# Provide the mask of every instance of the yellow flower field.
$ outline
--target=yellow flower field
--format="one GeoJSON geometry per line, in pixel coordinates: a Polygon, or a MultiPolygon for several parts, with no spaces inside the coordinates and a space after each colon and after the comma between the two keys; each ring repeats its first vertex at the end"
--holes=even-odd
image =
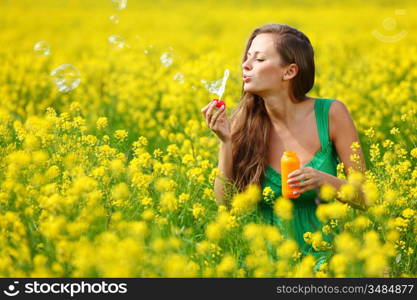
{"type": "MultiPolygon", "coordinates": [[[[412,1],[370,1],[364,6],[361,1],[249,1],[228,0],[224,1],[128,1],[126,9],[115,9],[111,0],[33,1],[0,1],[0,277],[417,277],[417,27],[416,8],[412,1]],[[311,255],[303,256],[296,242],[283,234],[280,229],[261,222],[255,208],[262,195],[275,203],[274,211],[288,227],[292,216],[292,203],[283,198],[275,199],[272,191],[249,185],[244,193],[230,195],[231,209],[216,204],[213,185],[217,170],[218,139],[208,128],[199,110],[216,96],[205,85],[222,77],[225,69],[231,70],[224,95],[229,115],[238,102],[242,89],[241,60],[246,40],[255,27],[272,22],[290,24],[309,36],[315,50],[316,82],[309,96],[338,99],[348,107],[358,129],[369,170],[364,174],[353,174],[338,192],[324,185],[319,194],[326,202],[317,208],[317,216],[325,225],[320,232],[305,233],[304,238],[316,251],[329,250],[328,260],[319,262],[311,255]],[[367,211],[356,210],[335,200],[335,194],[349,200],[362,190],[370,207],[367,211]],[[323,235],[334,234],[334,242],[327,242],[323,235]]],[[[338,177],[344,177],[340,165],[338,177]]]]}

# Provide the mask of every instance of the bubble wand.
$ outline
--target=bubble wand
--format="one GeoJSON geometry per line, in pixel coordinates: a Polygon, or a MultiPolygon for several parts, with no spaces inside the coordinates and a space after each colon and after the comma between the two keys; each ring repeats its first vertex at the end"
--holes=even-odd
{"type": "Polygon", "coordinates": [[[216,101],[216,107],[219,108],[223,105],[226,106],[224,101],[221,101],[221,99],[225,90],[226,83],[229,76],[229,70],[227,69],[225,69],[223,79],[222,77],[222,82],[220,87],[215,93],[220,97],[217,99],[213,99],[213,101],[216,101]]]}

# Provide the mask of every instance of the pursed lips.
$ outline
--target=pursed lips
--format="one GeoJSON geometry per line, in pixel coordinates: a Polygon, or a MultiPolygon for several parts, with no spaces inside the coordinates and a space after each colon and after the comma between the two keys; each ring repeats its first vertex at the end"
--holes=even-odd
{"type": "Polygon", "coordinates": [[[243,81],[245,81],[245,82],[250,80],[251,78],[252,77],[244,74],[243,77],[243,81]]]}

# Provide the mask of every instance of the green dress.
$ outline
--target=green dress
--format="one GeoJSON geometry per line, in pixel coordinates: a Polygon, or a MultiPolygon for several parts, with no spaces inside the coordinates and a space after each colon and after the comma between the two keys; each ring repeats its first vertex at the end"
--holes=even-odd
{"type": "MultiPolygon", "coordinates": [[[[294,238],[297,242],[303,255],[312,254],[316,257],[318,263],[321,264],[330,253],[327,251],[315,251],[311,245],[305,242],[303,236],[305,232],[310,232],[321,231],[322,224],[318,219],[316,215],[316,208],[319,203],[318,190],[311,190],[301,194],[298,198],[290,199],[293,203],[293,217],[290,223],[291,232],[285,231],[283,223],[273,211],[273,203],[267,203],[263,197],[258,207],[262,219],[267,223],[279,227],[285,236],[294,238]]],[[[333,144],[329,137],[328,130],[328,112],[333,99],[323,99],[317,98],[314,107],[318,132],[320,139],[321,148],[310,161],[304,167],[310,167],[332,175],[336,176],[337,172],[337,164],[340,162],[333,144]]],[[[281,174],[267,164],[265,171],[264,176],[261,182],[262,189],[268,186],[275,192],[274,199],[282,195],[281,190],[281,174]]],[[[327,235],[322,232],[323,240],[331,242],[331,235],[327,235]]]]}

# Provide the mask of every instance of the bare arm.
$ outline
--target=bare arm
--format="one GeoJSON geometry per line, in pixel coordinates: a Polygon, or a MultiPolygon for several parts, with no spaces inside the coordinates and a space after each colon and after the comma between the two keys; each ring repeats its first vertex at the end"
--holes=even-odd
{"type": "Polygon", "coordinates": [[[217,111],[215,108],[217,104],[213,101],[205,106],[201,111],[209,128],[219,137],[220,142],[220,146],[218,158],[218,164],[219,174],[215,177],[214,189],[216,200],[219,205],[226,205],[226,193],[232,177],[232,149],[230,123],[227,117],[225,105],[222,105],[217,111]]]}
{"type": "Polygon", "coordinates": [[[225,196],[225,192],[227,188],[227,180],[231,180],[232,176],[232,145],[230,140],[225,142],[221,141],[220,146],[218,158],[218,163],[219,175],[215,177],[214,188],[215,196],[219,205],[226,205],[225,196]]]}
{"type": "MultiPolygon", "coordinates": [[[[336,151],[341,161],[343,162],[345,174],[348,175],[353,171],[366,172],[366,165],[362,149],[361,148],[358,134],[352,118],[347,108],[343,102],[335,100],[330,107],[329,116],[329,132],[330,138],[335,146],[336,151]],[[359,146],[356,151],[351,150],[351,144],[357,142],[359,146]],[[356,161],[351,160],[352,154],[356,161]]],[[[324,182],[333,186],[338,189],[342,185],[346,183],[346,181],[338,178],[329,174],[323,174],[324,182]]],[[[359,198],[355,201],[359,202],[359,206],[355,203],[350,203],[353,207],[362,209],[366,207],[363,195],[361,192],[359,198]]],[[[340,198],[339,201],[343,202],[340,198]]]]}

